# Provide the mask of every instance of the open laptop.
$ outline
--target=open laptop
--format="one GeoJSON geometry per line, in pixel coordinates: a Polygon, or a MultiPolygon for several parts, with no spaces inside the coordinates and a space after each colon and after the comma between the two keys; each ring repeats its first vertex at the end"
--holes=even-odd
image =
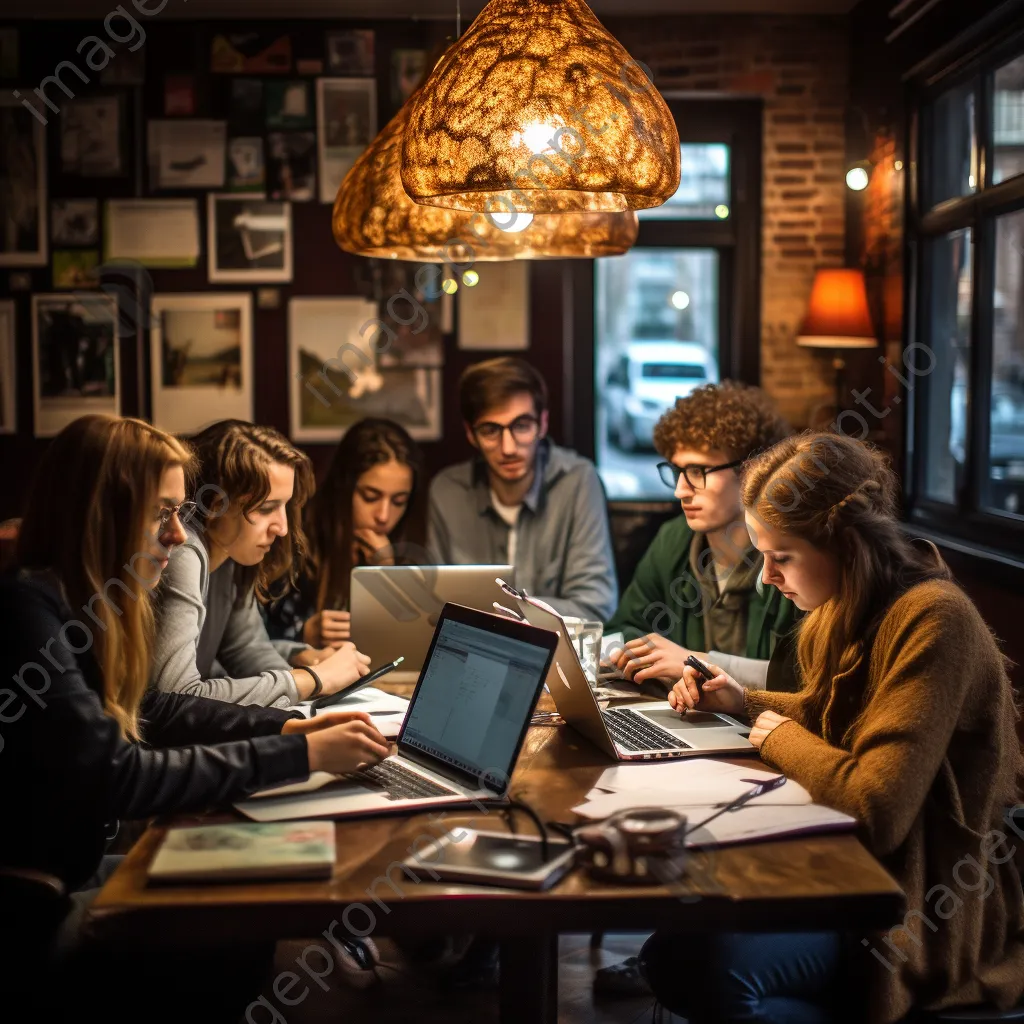
{"type": "Polygon", "coordinates": [[[401,655],[406,659],[402,669],[417,672],[421,669],[443,606],[448,602],[488,612],[492,611],[493,602],[502,600],[502,593],[494,578],[513,571],[509,566],[463,565],[359,567],[352,569],[350,589],[351,634],[360,651],[369,656],[371,665],[382,665],[401,655]]]}
{"type": "Polygon", "coordinates": [[[438,805],[455,805],[503,799],[559,639],[551,631],[447,603],[442,612],[397,742],[397,752],[376,765],[342,776],[314,772],[309,781],[270,789],[234,805],[245,815],[260,822],[327,816],[335,817],[408,811],[438,805]]]}
{"type": "Polygon", "coordinates": [[[541,606],[520,591],[516,602],[524,618],[535,627],[558,632],[559,641],[546,682],[558,712],[567,723],[616,761],[635,761],[715,754],[756,753],[748,738],[749,727],[725,714],[689,710],[683,716],[665,701],[647,702],[634,707],[601,708],[581,665],[575,647],[568,639],[562,616],[541,606]]]}

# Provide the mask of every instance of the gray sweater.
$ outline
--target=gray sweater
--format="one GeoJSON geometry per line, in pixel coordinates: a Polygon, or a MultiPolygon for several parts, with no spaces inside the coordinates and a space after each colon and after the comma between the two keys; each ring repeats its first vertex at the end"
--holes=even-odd
{"type": "MultiPolygon", "coordinates": [[[[615,609],[618,596],[605,494],[594,465],[588,459],[544,439],[539,446],[536,477],[519,515],[514,569],[516,584],[554,607],[560,614],[605,622],[615,609]]],[[[431,556],[440,564],[507,564],[510,527],[493,508],[485,466],[479,459],[452,466],[435,476],[430,488],[428,540],[431,556]]]]}
{"type": "MultiPolygon", "coordinates": [[[[269,638],[254,597],[241,608],[235,608],[234,562],[229,559],[211,575],[207,550],[198,534],[188,528],[186,543],[173,551],[156,592],[157,632],[151,685],[162,691],[185,693],[213,698],[232,703],[284,707],[296,704],[300,699],[286,656],[269,638]],[[228,673],[224,676],[212,676],[216,670],[228,673]]],[[[290,650],[301,649],[304,645],[288,644],[290,650]]]]}

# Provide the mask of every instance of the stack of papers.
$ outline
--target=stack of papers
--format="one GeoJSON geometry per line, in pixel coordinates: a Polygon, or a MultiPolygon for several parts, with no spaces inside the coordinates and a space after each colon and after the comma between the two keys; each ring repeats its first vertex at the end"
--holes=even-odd
{"type": "MultiPolygon", "coordinates": [[[[706,759],[617,766],[607,769],[582,803],[573,809],[579,816],[592,820],[602,820],[620,811],[641,807],[669,808],[686,815],[691,826],[709,817],[719,808],[749,791],[756,783],[775,778],[777,773],[706,759]]],[[[691,833],[687,840],[689,846],[719,845],[779,836],[852,828],[857,822],[849,816],[812,802],[810,795],[799,783],[788,780],[784,785],[748,802],[735,811],[729,811],[691,833]]]]}

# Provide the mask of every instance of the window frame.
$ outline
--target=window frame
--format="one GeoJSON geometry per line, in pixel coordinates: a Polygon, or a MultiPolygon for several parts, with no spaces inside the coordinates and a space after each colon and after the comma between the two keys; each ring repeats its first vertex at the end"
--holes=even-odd
{"type": "MultiPolygon", "coordinates": [[[[641,219],[636,248],[704,248],[718,251],[719,331],[719,376],[760,384],[762,174],[764,101],[757,99],[695,99],[689,94],[663,93],[680,129],[680,143],[726,143],[730,148],[730,215],[726,220],[641,219]]],[[[596,269],[594,260],[573,260],[567,282],[567,309],[572,310],[572,375],[578,386],[573,404],[573,433],[576,450],[594,461],[597,449],[595,354],[596,344],[596,269]]],[[[610,500],[611,505],[624,511],[660,511],[677,503],[668,492],[664,500],[610,500]]]]}
{"type": "Polygon", "coordinates": [[[989,478],[996,241],[998,218],[1024,209],[1024,173],[992,185],[994,145],[994,72],[1024,51],[1024,27],[987,44],[974,42],[968,53],[947,52],[942,67],[929,66],[923,76],[909,79],[911,172],[908,176],[908,211],[905,255],[907,271],[907,344],[927,344],[932,335],[931,272],[928,243],[961,229],[971,230],[971,322],[967,388],[966,443],[963,480],[952,504],[928,497],[925,490],[926,462],[924,439],[929,429],[928,407],[933,398],[927,376],[907,390],[908,407],[905,455],[904,502],[908,521],[937,535],[957,538],[980,551],[999,552],[1020,559],[1024,553],[1024,516],[988,509],[984,504],[989,478]],[[923,202],[928,171],[930,117],[934,101],[943,93],[970,83],[975,94],[975,191],[925,208],[923,202]]]}

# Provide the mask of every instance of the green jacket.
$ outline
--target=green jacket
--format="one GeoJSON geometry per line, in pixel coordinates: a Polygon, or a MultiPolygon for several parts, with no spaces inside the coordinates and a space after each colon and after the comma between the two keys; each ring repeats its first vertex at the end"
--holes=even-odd
{"type": "MultiPolygon", "coordinates": [[[[663,525],[636,568],[633,577],[610,621],[605,626],[605,633],[623,631],[625,641],[650,633],[657,633],[690,650],[703,651],[705,645],[700,585],[691,572],[689,551],[694,534],[684,516],[680,516],[663,525]]],[[[779,638],[790,631],[799,614],[794,604],[774,587],[765,585],[762,592],[752,591],[748,612],[747,643],[745,652],[725,652],[763,660],[769,659],[779,638]]]]}

